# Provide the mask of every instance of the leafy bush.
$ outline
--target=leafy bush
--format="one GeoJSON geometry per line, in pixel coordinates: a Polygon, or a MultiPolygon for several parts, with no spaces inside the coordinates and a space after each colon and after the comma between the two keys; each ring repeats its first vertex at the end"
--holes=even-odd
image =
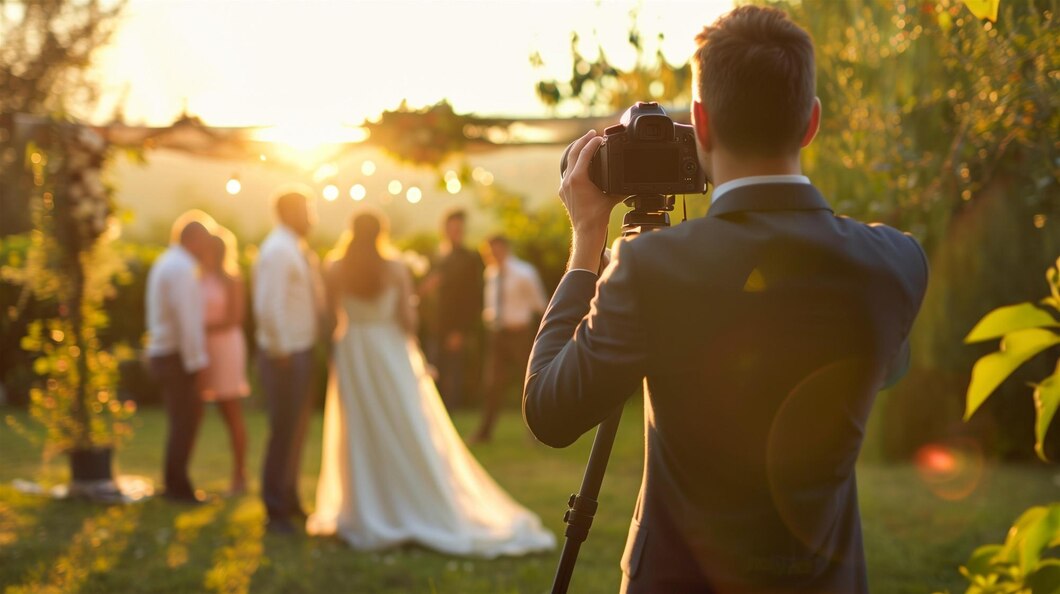
{"type": "MultiPolygon", "coordinates": [[[[1051,295],[1036,303],[1030,302],[1002,307],[989,312],[972,330],[965,339],[966,344],[1001,338],[1000,349],[981,358],[975,364],[966,396],[967,406],[964,420],[968,420],[996,389],[1023,364],[1050,348],[1060,344],[1060,258],[1056,267],[1049,269],[1046,276],[1051,295]]],[[[1060,359],[1057,359],[1055,373],[1034,385],[1033,399],[1036,413],[1035,434],[1035,451],[1042,460],[1046,460],[1045,445],[1046,434],[1060,404],[1060,359]]]]}
{"type": "MultiPolygon", "coordinates": [[[[985,545],[975,550],[960,571],[971,583],[965,594],[1055,594],[1060,591],[1060,502],[1045,506],[1032,507],[1022,514],[1011,527],[1004,543],[985,545]]],[[[1056,267],[1050,268],[1046,275],[1051,294],[1037,303],[1024,303],[997,308],[982,318],[964,340],[969,343],[1001,338],[1000,350],[980,358],[972,370],[972,377],[966,396],[966,421],[1018,367],[1060,342],[1060,258],[1056,267]]],[[[1053,375],[1033,385],[1036,416],[1035,449],[1041,459],[1046,460],[1045,437],[1060,404],[1060,357],[1053,375]]]]}
{"type": "Polygon", "coordinates": [[[1060,552],[1060,502],[1046,506],[1031,507],[1019,517],[1010,530],[1004,543],[985,545],[976,549],[960,571],[971,583],[965,594],[1056,594],[1060,589],[1060,558],[1055,558],[1060,552]]]}

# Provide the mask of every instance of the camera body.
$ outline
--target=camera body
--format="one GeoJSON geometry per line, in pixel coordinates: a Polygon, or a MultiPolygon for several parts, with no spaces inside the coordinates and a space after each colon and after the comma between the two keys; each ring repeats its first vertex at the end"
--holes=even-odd
{"type": "MultiPolygon", "coordinates": [[[[603,192],[619,195],[659,194],[664,195],[702,193],[706,192],[706,178],[697,158],[694,126],[675,123],[656,102],[638,102],[624,113],[619,123],[604,130],[604,140],[589,164],[589,177],[603,192]]],[[[561,174],[565,172],[571,144],[564,153],[561,164],[561,174]]]]}

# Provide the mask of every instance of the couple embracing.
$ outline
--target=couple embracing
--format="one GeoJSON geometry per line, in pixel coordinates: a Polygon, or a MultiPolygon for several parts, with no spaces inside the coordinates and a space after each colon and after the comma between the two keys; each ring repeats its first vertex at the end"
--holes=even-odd
{"type": "Polygon", "coordinates": [[[267,400],[270,425],[262,488],[271,532],[291,532],[304,517],[308,534],[339,536],[358,549],[379,549],[410,541],[449,554],[483,556],[514,555],[550,549],[556,541],[535,515],[518,504],[491,478],[466,448],[450,419],[426,368],[415,334],[417,316],[412,278],[402,263],[385,255],[386,221],[381,213],[365,210],[353,216],[350,231],[322,267],[304,242],[314,217],[309,193],[293,189],[279,192],[274,202],[278,224],[262,245],[255,275],[254,308],[257,319],[262,386],[267,400]],[[322,320],[335,320],[315,510],[307,519],[297,495],[301,449],[312,408],[310,393],[313,348],[317,338],[333,325],[322,320]]]}

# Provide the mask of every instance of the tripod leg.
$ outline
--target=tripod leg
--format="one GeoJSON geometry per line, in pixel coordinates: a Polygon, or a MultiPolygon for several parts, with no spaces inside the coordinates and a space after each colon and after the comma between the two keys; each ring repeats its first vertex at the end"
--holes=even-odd
{"type": "Polygon", "coordinates": [[[565,533],[566,538],[552,587],[552,594],[566,594],[581,545],[587,538],[597,507],[597,500],[622,415],[622,405],[599,425],[595,438],[579,492],[570,497],[564,519],[567,526],[565,533]]]}

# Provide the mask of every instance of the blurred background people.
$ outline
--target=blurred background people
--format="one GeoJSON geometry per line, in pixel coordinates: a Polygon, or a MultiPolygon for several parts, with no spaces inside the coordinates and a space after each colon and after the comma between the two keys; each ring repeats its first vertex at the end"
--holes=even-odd
{"type": "Polygon", "coordinates": [[[306,516],[297,492],[301,456],[308,422],[312,409],[313,348],[317,342],[323,305],[323,289],[319,275],[319,260],[307,245],[305,238],[314,221],[310,190],[300,188],[278,190],[274,203],[277,225],[261,245],[255,275],[253,302],[257,325],[260,377],[267,404],[270,428],[263,469],[262,496],[267,510],[269,530],[276,533],[290,533],[294,531],[293,519],[300,521],[306,516]]]}
{"type": "Polygon", "coordinates": [[[439,390],[447,408],[452,410],[467,399],[466,375],[469,346],[477,328],[482,309],[482,285],[483,263],[479,253],[465,246],[466,211],[457,209],[448,212],[443,219],[443,235],[438,254],[434,260],[428,277],[423,286],[424,292],[437,292],[437,334],[433,352],[438,374],[439,390]]]}
{"type": "Polygon", "coordinates": [[[530,264],[514,256],[507,238],[500,233],[488,239],[488,265],[484,274],[485,281],[483,319],[487,332],[485,372],[484,376],[482,414],[479,428],[470,440],[474,442],[489,442],[492,438],[493,430],[504,401],[504,395],[515,382],[520,385],[525,374],[537,320],[544,311],[547,304],[545,292],[537,270],[530,264]]]}
{"type": "Polygon", "coordinates": [[[203,261],[201,282],[206,328],[206,346],[210,364],[204,369],[205,377],[202,394],[203,401],[216,403],[229,433],[233,457],[233,468],[229,495],[240,495],[246,492],[245,464],[246,434],[242,411],[241,400],[250,394],[246,373],[246,347],[243,329],[245,314],[245,287],[238,268],[235,236],[226,228],[218,227],[210,239],[206,257],[203,261]]]}
{"type": "Polygon", "coordinates": [[[212,238],[210,230],[216,223],[203,211],[192,210],[183,214],[173,223],[170,245],[151,267],[147,280],[146,297],[147,352],[151,372],[161,391],[167,411],[167,433],[164,458],[164,494],[171,500],[188,503],[200,503],[206,498],[194,488],[188,474],[188,465],[202,418],[203,407],[201,396],[204,387],[209,360],[199,262],[208,259],[212,238]]]}

